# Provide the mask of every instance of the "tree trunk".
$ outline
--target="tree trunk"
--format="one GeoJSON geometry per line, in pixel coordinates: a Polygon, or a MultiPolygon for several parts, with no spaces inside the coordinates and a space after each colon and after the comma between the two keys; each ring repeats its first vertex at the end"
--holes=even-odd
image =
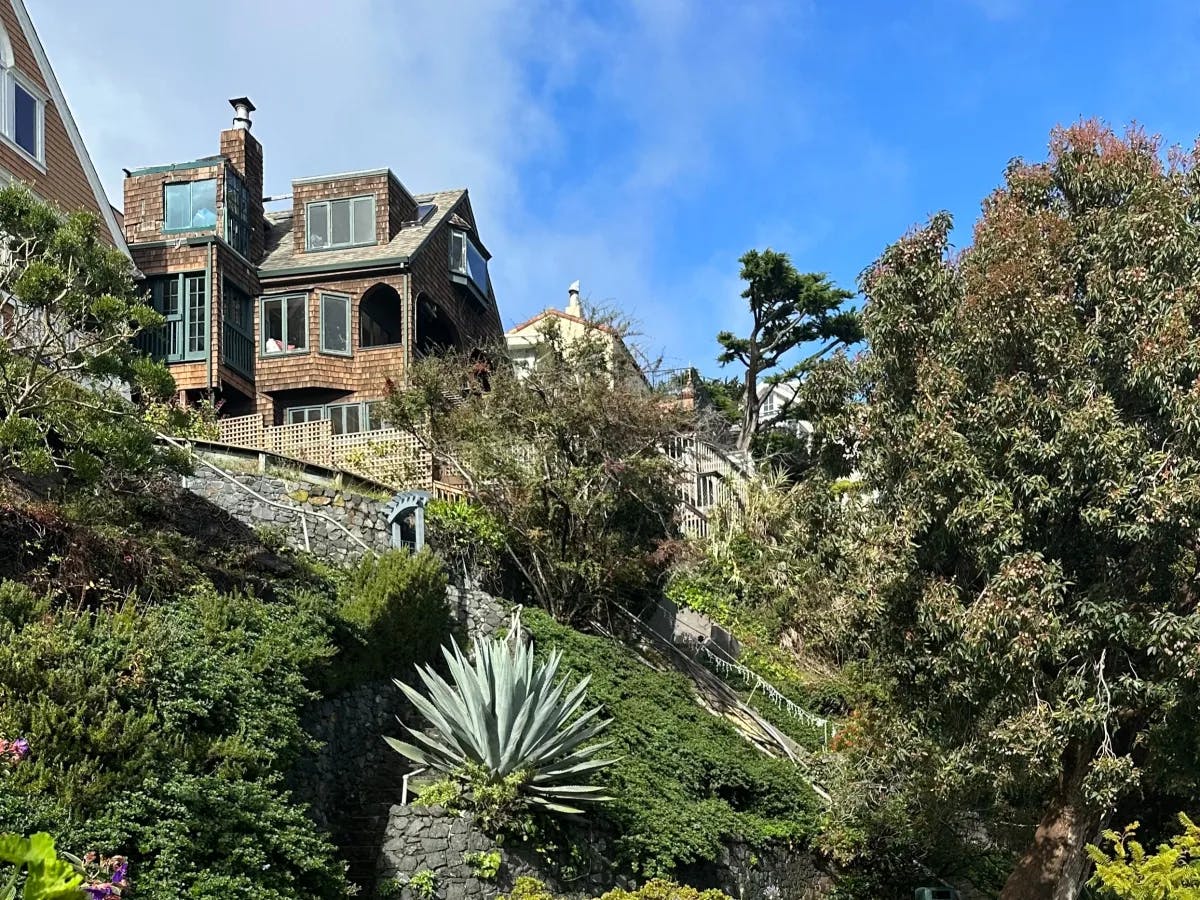
{"type": "Polygon", "coordinates": [[[1084,846],[1094,839],[1102,823],[1102,815],[1084,804],[1081,787],[1091,755],[1077,751],[1063,777],[1062,784],[1039,823],[1032,842],[1009,877],[998,900],[1076,900],[1081,892],[1088,863],[1084,846]]]}
{"type": "Polygon", "coordinates": [[[748,367],[744,382],[743,413],[741,427],[737,442],[737,450],[745,453],[749,452],[755,434],[758,429],[759,415],[759,401],[757,395],[757,370],[753,365],[748,367]]]}

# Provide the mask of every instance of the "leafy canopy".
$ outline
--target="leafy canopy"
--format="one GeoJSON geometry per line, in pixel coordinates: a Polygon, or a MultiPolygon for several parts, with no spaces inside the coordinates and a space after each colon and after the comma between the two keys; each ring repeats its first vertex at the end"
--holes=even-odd
{"type": "Polygon", "coordinates": [[[951,217],[942,213],[889,248],[862,276],[869,350],[859,370],[866,401],[848,416],[865,488],[874,492],[844,534],[844,557],[870,561],[843,584],[856,609],[846,633],[886,691],[886,702],[866,712],[858,742],[864,760],[846,802],[868,816],[902,795],[903,819],[935,829],[960,810],[1008,811],[1032,828],[1039,818],[1051,835],[1026,856],[1003,896],[1042,896],[1024,877],[1069,883],[1082,877],[1082,844],[1116,802],[1133,790],[1194,792],[1200,668],[1200,443],[1200,232],[1193,225],[1200,198],[1200,156],[1177,152],[1165,163],[1156,141],[1134,130],[1122,138],[1093,122],[1054,132],[1047,163],[1011,163],[1002,186],[987,199],[970,248],[950,254],[951,217]]]}
{"type": "Polygon", "coordinates": [[[589,326],[583,335],[565,335],[552,325],[545,330],[539,361],[531,372],[515,372],[504,358],[490,364],[469,357],[427,358],[416,363],[405,389],[395,391],[389,401],[389,419],[421,440],[449,478],[461,480],[466,494],[498,528],[503,560],[522,595],[531,590],[538,603],[562,620],[582,620],[602,612],[608,601],[621,596],[625,602],[649,591],[662,574],[662,561],[655,555],[660,543],[675,534],[676,465],[662,450],[685,423],[684,412],[647,389],[643,381],[614,366],[611,334],[601,326],[589,326]]]}
{"type": "Polygon", "coordinates": [[[752,250],[741,256],[741,279],[748,284],[741,295],[748,301],[751,324],[750,332],[742,338],[729,331],[721,331],[716,338],[722,349],[717,361],[723,366],[738,361],[745,369],[741,393],[742,413],[738,450],[749,450],[755,437],[761,430],[787,418],[792,402],[788,402],[764,421],[760,415],[759,382],[766,375],[775,383],[802,377],[816,361],[836,346],[857,343],[863,336],[857,313],[840,309],[854,294],[833,285],[823,273],[798,273],[787,254],[769,250],[752,250]],[[824,344],[816,353],[785,368],[780,368],[788,354],[800,347],[818,341],[824,344]]]}
{"type": "Polygon", "coordinates": [[[147,358],[134,347],[133,338],[142,330],[162,323],[134,286],[131,261],[104,241],[101,222],[87,213],[64,216],[16,185],[0,190],[0,308],[0,466],[15,466],[32,474],[63,473],[88,482],[111,472],[146,471],[158,462],[153,429],[146,422],[147,405],[158,403],[158,418],[186,418],[186,414],[162,404],[175,389],[166,367],[147,358]]]}

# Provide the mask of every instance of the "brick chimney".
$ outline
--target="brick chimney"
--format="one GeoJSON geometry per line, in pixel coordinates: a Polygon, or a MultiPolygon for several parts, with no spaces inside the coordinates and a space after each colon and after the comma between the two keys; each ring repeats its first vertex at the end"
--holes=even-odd
{"type": "Polygon", "coordinates": [[[264,254],[263,199],[263,147],[251,133],[251,114],[256,108],[247,96],[229,100],[236,113],[231,127],[220,133],[220,154],[226,157],[245,183],[249,202],[250,236],[249,245],[251,261],[258,265],[264,254]]]}

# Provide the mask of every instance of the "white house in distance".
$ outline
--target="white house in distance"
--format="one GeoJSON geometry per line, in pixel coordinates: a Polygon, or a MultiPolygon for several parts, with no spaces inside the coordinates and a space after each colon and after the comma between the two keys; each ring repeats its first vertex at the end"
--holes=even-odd
{"type": "Polygon", "coordinates": [[[799,379],[792,379],[774,383],[760,383],[756,389],[759,400],[759,422],[765,426],[790,430],[798,437],[809,437],[813,432],[813,426],[808,421],[797,419],[782,421],[775,421],[794,402],[802,384],[799,379]]]}
{"type": "Polygon", "coordinates": [[[508,354],[519,376],[532,372],[546,351],[546,329],[550,322],[555,322],[566,346],[598,333],[606,335],[609,341],[609,368],[614,372],[620,370],[635,385],[648,387],[644,373],[625,343],[619,330],[606,323],[589,321],[584,315],[580,299],[580,284],[575,280],[568,289],[568,301],[565,310],[550,308],[508,330],[505,335],[508,354]]]}

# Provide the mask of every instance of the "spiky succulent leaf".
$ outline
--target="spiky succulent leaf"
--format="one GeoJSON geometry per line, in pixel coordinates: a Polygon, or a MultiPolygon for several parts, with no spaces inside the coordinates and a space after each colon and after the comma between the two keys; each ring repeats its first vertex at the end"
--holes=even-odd
{"type": "Polygon", "coordinates": [[[412,761],[465,780],[468,764],[480,766],[498,781],[515,772],[524,772],[527,801],[566,815],[583,812],[572,803],[607,800],[600,787],[581,783],[578,779],[612,764],[613,760],[594,758],[606,743],[581,746],[604,730],[611,720],[600,719],[600,707],[583,711],[588,683],[586,677],[568,690],[566,679],[556,678],[563,654],[555,650],[539,665],[530,646],[499,640],[478,642],[474,660],[468,660],[456,643],[443,650],[449,681],[426,666],[417,670],[428,696],[399,681],[395,682],[432,727],[432,734],[408,728],[413,744],[387,737],[388,744],[412,761]]]}

